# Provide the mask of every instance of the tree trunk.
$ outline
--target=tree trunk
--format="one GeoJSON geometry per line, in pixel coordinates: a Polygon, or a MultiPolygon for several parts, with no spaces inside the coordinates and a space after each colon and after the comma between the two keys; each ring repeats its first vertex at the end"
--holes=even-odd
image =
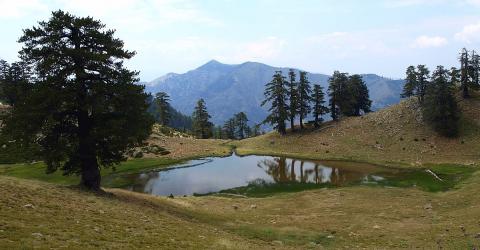
{"type": "Polygon", "coordinates": [[[463,89],[463,98],[468,98],[469,96],[469,92],[468,88],[466,84],[464,84],[463,89]]]}
{"type": "Polygon", "coordinates": [[[291,117],[290,121],[291,125],[290,124],[291,128],[291,131],[294,132],[295,131],[294,124],[294,117],[291,117]]]}
{"type": "Polygon", "coordinates": [[[315,115],[315,123],[314,124],[315,128],[318,128],[319,126],[319,119],[318,115],[315,115]]]}
{"type": "Polygon", "coordinates": [[[101,178],[100,171],[98,163],[96,156],[95,143],[94,138],[92,138],[91,132],[92,122],[89,116],[87,111],[83,110],[79,111],[78,120],[79,149],[78,150],[81,169],[81,185],[88,189],[96,191],[100,190],[100,184],[101,178]]]}
{"type": "Polygon", "coordinates": [[[82,175],[81,176],[81,185],[86,188],[90,190],[96,191],[100,190],[100,186],[101,178],[100,171],[97,160],[94,155],[93,159],[91,156],[89,159],[82,159],[81,166],[82,175]]]}
{"type": "Polygon", "coordinates": [[[300,129],[303,130],[304,129],[303,122],[303,117],[304,116],[300,115],[300,129]]]}

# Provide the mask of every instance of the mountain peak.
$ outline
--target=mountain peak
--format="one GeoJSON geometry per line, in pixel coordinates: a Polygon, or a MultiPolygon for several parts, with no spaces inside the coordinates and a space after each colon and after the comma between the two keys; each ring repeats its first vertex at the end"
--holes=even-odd
{"type": "Polygon", "coordinates": [[[219,61],[212,59],[203,65],[197,68],[197,69],[202,70],[209,70],[222,69],[229,66],[229,65],[224,64],[219,62],[219,61]]]}

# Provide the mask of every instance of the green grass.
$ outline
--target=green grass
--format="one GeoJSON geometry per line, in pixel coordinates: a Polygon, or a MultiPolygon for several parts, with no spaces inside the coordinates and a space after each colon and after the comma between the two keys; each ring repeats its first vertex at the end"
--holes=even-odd
{"type": "MultiPolygon", "coordinates": [[[[430,164],[424,169],[399,169],[399,171],[381,173],[386,179],[377,181],[373,183],[353,182],[344,186],[355,186],[360,185],[386,187],[384,186],[406,188],[415,187],[428,192],[441,192],[449,190],[455,187],[459,183],[467,179],[478,169],[474,167],[455,164],[430,164]],[[430,173],[425,170],[430,170],[443,180],[437,179],[430,173]]],[[[318,184],[312,183],[289,182],[287,183],[267,183],[263,181],[257,181],[249,184],[250,185],[220,191],[217,195],[233,194],[259,198],[272,196],[281,193],[289,193],[322,188],[331,188],[340,187],[327,183],[318,184]]],[[[198,196],[210,195],[212,194],[197,195],[198,196]]]]}
{"type": "MultiPolygon", "coordinates": [[[[46,174],[46,165],[42,162],[38,162],[32,164],[28,163],[16,164],[0,165],[0,174],[3,175],[27,179],[34,179],[58,184],[71,185],[78,184],[80,180],[80,177],[75,175],[71,176],[64,176],[60,170],[50,174],[46,174]]],[[[140,159],[132,159],[122,163],[114,169],[116,170],[102,168],[101,173],[104,180],[109,179],[108,176],[132,173],[148,169],[163,168],[184,161],[179,159],[155,158],[144,158],[140,159]]],[[[118,186],[118,183],[113,182],[108,184],[107,187],[118,186]]]]}
{"type": "MultiPolygon", "coordinates": [[[[287,183],[252,183],[246,186],[229,189],[220,191],[219,194],[235,194],[259,198],[272,196],[281,193],[289,193],[315,189],[327,187],[334,187],[331,185],[326,183],[324,184],[306,183],[291,182],[287,183]]],[[[201,194],[196,196],[202,196],[201,194]]]]}
{"type": "Polygon", "coordinates": [[[446,191],[452,189],[459,183],[467,179],[478,169],[469,166],[454,164],[428,164],[424,170],[409,170],[391,177],[379,182],[379,184],[384,186],[405,187],[417,187],[425,191],[433,192],[446,191]],[[442,181],[438,180],[425,170],[430,170],[443,180],[442,181]]]}

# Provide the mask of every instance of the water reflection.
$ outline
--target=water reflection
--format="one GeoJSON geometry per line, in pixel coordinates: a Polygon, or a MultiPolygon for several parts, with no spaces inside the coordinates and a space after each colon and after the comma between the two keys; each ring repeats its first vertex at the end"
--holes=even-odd
{"type": "MultiPolygon", "coordinates": [[[[356,169],[350,170],[344,167],[327,166],[317,162],[292,159],[284,157],[277,157],[272,159],[263,159],[258,162],[257,166],[263,169],[269,175],[273,178],[274,182],[279,183],[295,182],[304,183],[313,183],[317,184],[328,183],[337,186],[345,185],[355,181],[372,182],[383,180],[383,177],[374,175],[372,174],[380,170],[376,167],[372,168],[372,165],[366,172],[362,165],[357,162],[358,168],[356,169]]],[[[350,164],[345,162],[344,164],[350,164]]],[[[380,169],[384,171],[386,169],[380,169]]]]}
{"type": "Polygon", "coordinates": [[[167,170],[142,173],[123,176],[127,183],[133,183],[127,189],[157,195],[181,195],[204,194],[239,187],[246,186],[250,183],[259,181],[268,184],[304,183],[319,184],[327,184],[337,186],[341,186],[354,183],[375,183],[382,180],[388,176],[394,174],[395,170],[386,169],[371,165],[365,164],[345,162],[329,162],[307,161],[283,157],[259,156],[250,156],[240,157],[236,155],[222,158],[210,158],[191,161],[186,164],[175,166],[181,168],[174,168],[167,170]]]}

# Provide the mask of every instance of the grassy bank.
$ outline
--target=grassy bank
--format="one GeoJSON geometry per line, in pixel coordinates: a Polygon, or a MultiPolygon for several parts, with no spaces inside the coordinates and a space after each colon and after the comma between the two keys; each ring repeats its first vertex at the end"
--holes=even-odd
{"type": "Polygon", "coordinates": [[[382,165],[400,167],[416,167],[428,164],[451,163],[466,165],[472,165],[480,163],[480,116],[480,102],[478,98],[462,101],[463,116],[460,123],[460,135],[456,138],[446,138],[438,135],[422,122],[421,113],[417,108],[416,102],[412,99],[403,101],[399,104],[361,117],[349,117],[336,122],[325,123],[320,129],[310,129],[293,133],[282,136],[274,131],[265,135],[240,141],[231,142],[239,155],[254,154],[279,155],[310,159],[333,160],[342,160],[373,163],[382,165]]]}
{"type": "Polygon", "coordinates": [[[10,177],[0,176],[0,215],[2,219],[0,226],[0,247],[5,249],[20,248],[117,248],[121,249],[142,248],[195,249],[269,249],[368,248],[424,248],[469,249],[480,246],[480,241],[477,236],[480,231],[480,223],[474,218],[480,218],[480,201],[476,198],[480,184],[480,174],[476,172],[453,190],[437,193],[425,192],[415,188],[386,188],[363,186],[311,190],[298,193],[288,193],[260,198],[235,198],[211,196],[201,197],[177,197],[173,199],[150,196],[117,189],[107,189],[112,195],[97,196],[66,186],[10,177]]]}
{"type": "MultiPolygon", "coordinates": [[[[222,156],[229,155],[231,151],[231,146],[227,145],[228,141],[220,140],[200,140],[189,137],[170,137],[154,132],[148,142],[149,145],[158,145],[172,153],[165,155],[145,154],[145,158],[131,158],[117,166],[115,169],[107,168],[101,168],[102,182],[102,186],[109,187],[115,187],[127,185],[124,179],[116,178],[121,175],[131,173],[155,169],[160,169],[169,167],[174,164],[178,164],[195,158],[211,156],[222,156]]],[[[59,184],[71,185],[78,184],[80,180],[79,176],[63,176],[61,169],[51,174],[46,174],[46,165],[42,162],[35,163],[0,164],[0,175],[29,179],[34,179],[59,184]]]]}
{"type": "MultiPolygon", "coordinates": [[[[32,164],[28,163],[22,164],[16,164],[0,165],[0,175],[3,175],[27,179],[34,179],[52,183],[70,185],[78,184],[80,180],[80,176],[64,176],[61,171],[57,171],[51,174],[46,174],[46,165],[42,162],[38,162],[32,164]]],[[[188,160],[188,159],[151,158],[150,158],[146,158],[142,159],[131,159],[125,162],[123,162],[113,170],[114,169],[102,169],[101,172],[102,177],[104,177],[115,174],[123,174],[158,168],[164,168],[183,161],[188,160]]]]}

